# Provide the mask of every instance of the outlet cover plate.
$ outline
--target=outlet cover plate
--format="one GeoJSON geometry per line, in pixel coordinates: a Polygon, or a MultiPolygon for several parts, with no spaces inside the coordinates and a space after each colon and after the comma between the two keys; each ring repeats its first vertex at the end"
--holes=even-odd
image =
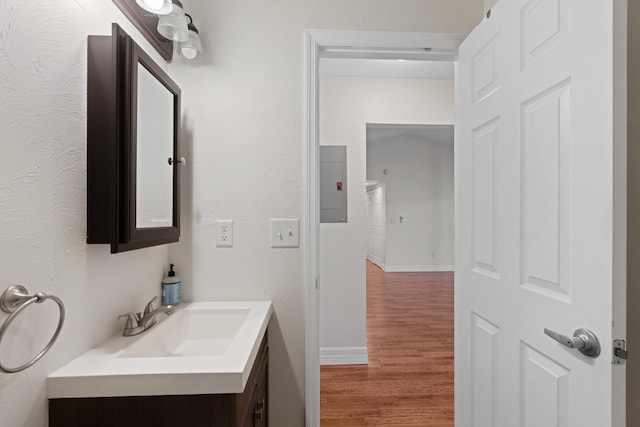
{"type": "Polygon", "coordinates": [[[233,247],[233,220],[216,220],[216,247],[233,247]]]}
{"type": "Polygon", "coordinates": [[[300,246],[300,235],[299,219],[271,219],[271,248],[296,248],[300,246]]]}

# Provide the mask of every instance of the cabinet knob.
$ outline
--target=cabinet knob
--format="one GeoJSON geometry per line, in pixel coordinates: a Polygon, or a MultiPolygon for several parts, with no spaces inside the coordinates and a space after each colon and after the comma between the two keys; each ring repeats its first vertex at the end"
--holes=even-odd
{"type": "MultiPolygon", "coordinates": [[[[184,157],[180,157],[180,159],[175,161],[176,162],[184,166],[186,166],[187,161],[186,160],[184,157]]],[[[168,163],[169,165],[173,165],[174,161],[170,156],[168,159],[168,163]]]]}

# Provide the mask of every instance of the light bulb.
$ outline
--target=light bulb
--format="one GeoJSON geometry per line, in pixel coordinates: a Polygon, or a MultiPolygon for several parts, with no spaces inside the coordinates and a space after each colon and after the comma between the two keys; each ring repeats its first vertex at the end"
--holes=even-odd
{"type": "Polygon", "coordinates": [[[194,59],[197,55],[198,53],[196,49],[188,47],[182,47],[181,52],[181,53],[185,58],[190,59],[194,59]]]}
{"type": "Polygon", "coordinates": [[[136,3],[144,10],[151,13],[158,15],[165,15],[170,13],[173,9],[173,5],[171,0],[136,0],[136,3]]]}
{"type": "Polygon", "coordinates": [[[144,3],[151,9],[152,9],[156,10],[161,8],[163,4],[163,0],[144,0],[144,3]]]}
{"type": "MultiPolygon", "coordinates": [[[[179,44],[179,51],[181,55],[187,59],[192,60],[196,58],[200,54],[202,54],[202,47],[198,30],[192,22],[188,24],[189,36],[188,40],[179,44]]],[[[190,20],[191,17],[187,15],[190,20]]]]}

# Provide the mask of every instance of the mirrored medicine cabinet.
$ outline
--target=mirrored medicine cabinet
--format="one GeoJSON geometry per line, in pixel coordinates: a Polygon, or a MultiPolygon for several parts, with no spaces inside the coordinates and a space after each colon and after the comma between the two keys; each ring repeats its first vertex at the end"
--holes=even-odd
{"type": "Polygon", "coordinates": [[[112,253],[120,252],[179,241],[180,232],[179,191],[179,170],[181,163],[179,155],[180,104],[181,95],[180,88],[169,77],[117,24],[112,24],[112,36],[89,36],[88,45],[87,130],[87,244],[110,244],[112,253]]]}

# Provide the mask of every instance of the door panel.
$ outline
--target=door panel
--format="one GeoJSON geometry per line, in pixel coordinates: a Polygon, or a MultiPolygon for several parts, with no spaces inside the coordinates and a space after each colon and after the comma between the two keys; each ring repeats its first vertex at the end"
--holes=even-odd
{"type": "Polygon", "coordinates": [[[476,129],[472,133],[472,168],[473,180],[472,184],[473,204],[473,265],[474,271],[495,279],[500,279],[500,273],[498,267],[500,255],[497,251],[496,235],[500,222],[497,209],[499,177],[496,169],[497,165],[496,156],[500,148],[500,119],[494,119],[476,129]]]}
{"type": "Polygon", "coordinates": [[[500,89],[500,82],[499,51],[498,44],[500,37],[498,32],[493,37],[484,44],[474,55],[471,61],[472,72],[471,70],[473,104],[479,103],[500,89]]]}
{"type": "Polygon", "coordinates": [[[613,172],[614,133],[613,122],[614,0],[510,0],[498,2],[491,13],[460,46],[457,74],[456,173],[457,180],[456,251],[456,427],[485,427],[612,426],[612,378],[611,351],[614,283],[613,234],[614,189],[613,172]],[[589,328],[599,337],[603,350],[598,358],[590,358],[559,344],[543,333],[545,327],[569,336],[578,328],[589,328]]]}
{"type": "Polygon", "coordinates": [[[495,325],[479,316],[474,314],[472,318],[472,370],[472,418],[477,426],[493,426],[496,406],[496,385],[499,366],[497,366],[498,356],[499,328],[495,325]]]}
{"type": "Polygon", "coordinates": [[[522,185],[521,194],[522,205],[521,212],[522,275],[521,282],[526,289],[570,303],[570,244],[572,240],[569,214],[570,206],[571,155],[570,102],[570,81],[567,80],[558,85],[535,96],[522,104],[521,171],[520,181],[522,185]]]}
{"type": "Polygon", "coordinates": [[[570,370],[526,344],[521,343],[521,367],[522,371],[521,386],[521,402],[520,425],[524,427],[560,427],[569,425],[569,409],[571,405],[570,394],[570,370]]]}
{"type": "Polygon", "coordinates": [[[521,56],[522,68],[526,68],[527,65],[537,59],[545,56],[549,51],[553,49],[570,35],[570,2],[561,0],[541,0],[528,2],[521,10],[521,56]]]}

